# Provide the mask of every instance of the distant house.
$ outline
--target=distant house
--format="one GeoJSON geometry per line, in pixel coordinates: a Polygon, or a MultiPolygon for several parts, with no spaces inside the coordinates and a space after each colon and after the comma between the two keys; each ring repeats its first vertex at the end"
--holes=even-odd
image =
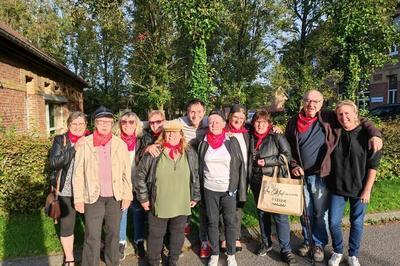
{"type": "MultiPolygon", "coordinates": [[[[369,89],[367,93],[365,98],[368,99],[369,97],[369,107],[373,107],[381,105],[389,104],[393,104],[400,103],[400,95],[398,92],[399,88],[400,76],[400,63],[393,65],[387,65],[373,74],[370,81],[369,89]]],[[[393,45],[389,52],[392,57],[400,58],[399,50],[400,48],[398,45],[393,45]]],[[[397,13],[392,22],[400,29],[400,3],[398,6],[397,13]]]]}
{"type": "Polygon", "coordinates": [[[0,123],[6,127],[14,127],[17,132],[21,133],[34,130],[44,136],[65,131],[66,121],[70,112],[77,110],[83,111],[83,89],[89,85],[80,76],[76,75],[63,65],[50,56],[34,46],[26,39],[7,25],[0,22],[0,123]]]}

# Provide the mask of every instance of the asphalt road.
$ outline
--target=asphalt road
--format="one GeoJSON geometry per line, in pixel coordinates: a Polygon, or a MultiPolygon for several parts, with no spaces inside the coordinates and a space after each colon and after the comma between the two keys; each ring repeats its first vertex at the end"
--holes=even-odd
{"type": "MultiPolygon", "coordinates": [[[[385,265],[383,266],[400,265],[400,222],[390,223],[382,225],[366,225],[359,259],[362,266],[368,266],[385,265]]],[[[246,237],[243,243],[243,251],[236,255],[238,265],[287,265],[279,260],[279,249],[276,239],[274,239],[273,249],[266,257],[257,257],[254,253],[258,246],[258,242],[252,238],[246,237]]],[[[18,265],[22,266],[51,265],[61,265],[62,260],[61,256],[44,257],[37,257],[18,259],[3,261],[0,265],[18,265]]],[[[179,265],[186,265],[190,266],[203,265],[207,265],[207,260],[201,260],[197,255],[198,248],[198,243],[193,243],[193,248],[184,252],[179,261],[179,265]]],[[[129,255],[121,264],[121,266],[142,265],[146,265],[146,261],[140,261],[133,255],[129,255]]],[[[301,245],[301,237],[296,233],[291,236],[292,249],[295,250],[301,245]]],[[[330,255],[331,247],[327,246],[325,252],[326,258],[325,263],[319,263],[316,265],[327,265],[327,261],[330,255]]],[[[310,265],[310,261],[304,258],[298,257],[299,265],[310,265]]],[[[226,257],[221,255],[219,265],[223,266],[226,265],[226,257]]],[[[348,237],[348,230],[345,229],[346,244],[348,237]]],[[[347,265],[346,261],[340,265],[347,265]]],[[[103,262],[101,265],[105,265],[103,262]]]]}

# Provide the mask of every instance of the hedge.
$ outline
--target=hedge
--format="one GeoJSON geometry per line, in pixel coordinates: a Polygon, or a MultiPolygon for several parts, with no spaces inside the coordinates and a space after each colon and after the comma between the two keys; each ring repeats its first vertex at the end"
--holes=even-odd
{"type": "MultiPolygon", "coordinates": [[[[37,137],[24,135],[18,135],[4,130],[0,130],[0,214],[10,214],[32,212],[42,209],[49,186],[48,178],[49,174],[48,159],[48,152],[51,146],[51,141],[47,139],[42,139],[37,137]]],[[[378,174],[378,178],[383,179],[400,179],[400,134],[398,134],[400,127],[400,120],[382,123],[378,125],[383,130],[384,141],[383,156],[378,174]]]]}
{"type": "Polygon", "coordinates": [[[46,195],[49,188],[48,175],[49,171],[48,162],[48,152],[51,146],[51,142],[47,139],[24,135],[17,135],[12,132],[6,132],[4,131],[0,133],[0,214],[6,214],[23,213],[35,211],[43,207],[46,195]]]}

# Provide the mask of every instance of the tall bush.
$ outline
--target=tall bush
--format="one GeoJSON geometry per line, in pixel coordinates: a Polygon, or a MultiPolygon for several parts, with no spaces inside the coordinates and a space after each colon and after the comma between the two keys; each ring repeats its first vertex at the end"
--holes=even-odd
{"type": "Polygon", "coordinates": [[[380,166],[378,173],[378,179],[400,179],[400,137],[399,133],[400,127],[400,119],[395,120],[386,122],[382,122],[381,126],[383,135],[384,146],[383,149],[383,154],[380,166]]]}
{"type": "Polygon", "coordinates": [[[0,214],[10,214],[31,212],[39,209],[43,207],[48,186],[48,174],[49,172],[47,156],[51,143],[48,139],[25,135],[18,135],[12,132],[0,132],[0,214]]]}

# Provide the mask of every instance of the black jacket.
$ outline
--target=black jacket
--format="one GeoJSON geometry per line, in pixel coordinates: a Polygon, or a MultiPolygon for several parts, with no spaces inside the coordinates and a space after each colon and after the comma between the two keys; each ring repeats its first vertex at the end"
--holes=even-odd
{"type": "Polygon", "coordinates": [[[145,131],[144,129],[144,133],[140,138],[140,144],[137,150],[136,151],[136,158],[139,158],[136,160],[140,160],[143,157],[144,153],[144,151],[148,145],[154,144],[157,139],[157,138],[153,136],[150,129],[146,129],[145,131]]]}
{"type": "Polygon", "coordinates": [[[290,146],[286,138],[282,134],[278,134],[271,132],[262,142],[259,150],[255,150],[255,145],[257,141],[256,137],[252,134],[250,141],[250,146],[249,171],[249,178],[251,183],[259,184],[262,180],[262,175],[273,176],[273,171],[275,166],[279,166],[279,172],[281,177],[286,177],[288,173],[286,168],[284,159],[279,155],[283,154],[289,162],[292,158],[290,146]],[[262,167],[258,166],[257,161],[259,159],[264,159],[266,165],[262,167]]]}
{"type": "MultiPolygon", "coordinates": [[[[229,140],[226,140],[223,145],[225,145],[231,157],[230,166],[230,181],[228,191],[234,193],[237,189],[237,200],[240,202],[245,202],[247,198],[247,179],[245,171],[244,162],[242,154],[239,143],[235,137],[230,137],[229,140]]],[[[204,173],[205,163],[204,158],[209,146],[208,142],[204,141],[200,142],[198,149],[199,159],[199,172],[200,180],[202,188],[204,187],[204,173]]]]}
{"type": "Polygon", "coordinates": [[[53,170],[50,179],[51,185],[56,188],[56,179],[58,171],[62,169],[60,180],[60,186],[59,191],[62,191],[65,183],[66,176],[72,160],[75,156],[76,151],[74,147],[72,146],[67,134],[64,134],[55,136],[53,142],[52,146],[50,150],[49,159],[50,168],[53,170]],[[64,135],[66,139],[66,145],[64,148],[64,135]]]}
{"type": "MultiPolygon", "coordinates": [[[[137,168],[137,173],[134,184],[137,200],[142,203],[150,200],[151,207],[153,207],[156,199],[156,171],[160,156],[156,157],[152,157],[148,152],[141,159],[137,168]]],[[[200,200],[200,188],[198,166],[198,158],[196,152],[189,146],[185,152],[187,157],[190,171],[190,190],[191,200],[196,202],[200,200]]]]}

